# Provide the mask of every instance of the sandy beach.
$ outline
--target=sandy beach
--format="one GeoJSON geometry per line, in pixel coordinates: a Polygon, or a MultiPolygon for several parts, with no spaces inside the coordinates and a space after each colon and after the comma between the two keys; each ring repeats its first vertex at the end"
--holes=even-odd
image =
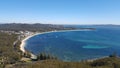
{"type": "MultiPolygon", "coordinates": [[[[30,34],[32,35],[25,37],[21,42],[20,49],[24,54],[26,51],[25,49],[26,41],[27,40],[32,37],[36,35],[48,33],[55,32],[60,32],[73,31],[87,31],[85,30],[62,30],[58,31],[51,31],[38,33],[30,34]]],[[[31,52],[31,58],[36,59],[34,58],[38,58],[33,54],[31,52]]],[[[88,31],[89,31],[89,30],[88,29],[88,31]]]]}
{"type": "Polygon", "coordinates": [[[20,49],[24,54],[25,52],[25,47],[24,49],[26,42],[25,41],[35,35],[30,35],[32,36],[25,37],[21,42],[20,49]]]}
{"type": "MultiPolygon", "coordinates": [[[[34,36],[40,34],[42,34],[54,32],[60,32],[73,31],[83,31],[81,30],[61,30],[59,31],[50,31],[46,32],[36,33],[26,37],[21,41],[20,49],[24,54],[25,52],[25,47],[24,49],[26,42],[25,41],[34,36]]],[[[89,31],[89,30],[88,29],[88,31],[89,31]]]]}
{"type": "MultiPolygon", "coordinates": [[[[33,34],[30,34],[32,35],[25,37],[21,42],[20,49],[24,54],[26,52],[25,47],[26,43],[26,39],[27,40],[32,37],[36,35],[40,34],[42,33],[37,33],[33,34]]],[[[37,56],[31,53],[31,58],[36,59],[37,59],[37,56]]]]}
{"type": "Polygon", "coordinates": [[[24,53],[25,53],[25,49],[26,41],[27,40],[32,37],[36,35],[47,33],[53,32],[54,31],[50,31],[48,32],[36,33],[26,37],[22,40],[20,46],[20,50],[24,53]]]}

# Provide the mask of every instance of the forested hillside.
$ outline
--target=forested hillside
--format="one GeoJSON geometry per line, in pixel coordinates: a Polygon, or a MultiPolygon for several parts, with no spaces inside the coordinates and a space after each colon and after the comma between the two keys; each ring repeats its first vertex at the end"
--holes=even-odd
{"type": "Polygon", "coordinates": [[[70,29],[74,29],[76,28],[69,27],[65,27],[61,25],[57,25],[47,24],[38,24],[40,23],[36,24],[19,24],[14,23],[10,24],[0,24],[0,30],[14,31],[26,31],[24,30],[31,31],[40,31],[38,32],[46,31],[59,30],[65,30],[70,29]]]}

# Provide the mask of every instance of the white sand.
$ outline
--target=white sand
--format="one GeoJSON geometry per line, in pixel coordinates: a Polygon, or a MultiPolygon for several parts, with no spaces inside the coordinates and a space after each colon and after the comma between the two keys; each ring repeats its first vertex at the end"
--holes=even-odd
{"type": "MultiPolygon", "coordinates": [[[[27,40],[32,37],[36,35],[48,33],[55,32],[60,32],[73,31],[86,31],[84,30],[80,30],[82,29],[78,30],[66,30],[54,31],[50,31],[46,32],[38,33],[28,36],[24,39],[21,41],[20,50],[24,53],[25,53],[25,49],[26,41],[27,40]]],[[[33,54],[31,52],[31,58],[34,58],[32,59],[38,58],[33,54]]],[[[88,29],[88,31],[89,31],[89,30],[88,29]]]]}
{"type": "MultiPolygon", "coordinates": [[[[42,33],[38,33],[31,35],[26,37],[26,38],[21,41],[20,50],[24,53],[25,53],[25,49],[26,41],[27,40],[32,37],[36,35],[40,34],[42,33]]],[[[31,53],[31,58],[33,59],[37,59],[37,56],[31,53]]]]}
{"type": "Polygon", "coordinates": [[[32,37],[36,35],[47,33],[53,32],[51,30],[50,32],[46,32],[38,33],[25,37],[26,38],[21,41],[20,50],[24,53],[25,53],[25,49],[26,41],[27,40],[32,37]]]}
{"type": "Polygon", "coordinates": [[[25,52],[25,46],[26,42],[25,41],[33,36],[33,35],[27,37],[21,41],[20,49],[24,54],[25,52]]]}
{"type": "MultiPolygon", "coordinates": [[[[25,49],[26,41],[27,40],[32,37],[36,35],[47,33],[53,32],[55,31],[50,31],[48,32],[36,33],[32,35],[25,37],[21,42],[20,49],[24,54],[26,51],[25,49]]],[[[31,53],[31,58],[33,59],[37,59],[37,56],[31,53]]]]}

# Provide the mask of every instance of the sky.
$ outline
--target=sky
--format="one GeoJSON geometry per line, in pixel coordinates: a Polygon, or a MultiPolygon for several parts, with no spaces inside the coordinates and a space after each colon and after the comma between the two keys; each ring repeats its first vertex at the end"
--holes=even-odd
{"type": "Polygon", "coordinates": [[[120,26],[120,0],[0,0],[0,23],[35,23],[52,24],[119,24],[120,26]]]}

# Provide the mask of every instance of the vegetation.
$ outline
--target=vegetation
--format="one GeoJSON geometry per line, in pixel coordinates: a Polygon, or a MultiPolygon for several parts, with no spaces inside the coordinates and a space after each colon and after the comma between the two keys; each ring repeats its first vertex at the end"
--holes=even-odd
{"type": "Polygon", "coordinates": [[[36,60],[44,60],[53,59],[57,60],[57,57],[55,57],[49,54],[48,55],[44,53],[40,53],[37,57],[38,59],[36,60]]]}
{"type": "Polygon", "coordinates": [[[11,24],[0,24],[0,30],[13,31],[25,31],[25,30],[34,32],[35,31],[43,32],[47,31],[58,30],[69,30],[74,29],[76,28],[70,27],[65,27],[61,25],[57,25],[45,24],[38,24],[40,23],[32,24],[19,24],[13,23],[11,24]]]}
{"type": "Polygon", "coordinates": [[[15,68],[120,68],[120,58],[112,57],[107,57],[109,58],[105,58],[97,60],[90,62],[85,61],[83,62],[65,62],[58,60],[50,60],[38,61],[31,63],[25,64],[27,63],[17,64],[12,67],[15,68]]]}
{"type": "Polygon", "coordinates": [[[19,53],[16,53],[19,51],[15,49],[13,45],[13,42],[17,39],[17,35],[11,35],[4,33],[0,33],[0,66],[4,67],[6,64],[13,64],[20,60],[20,58],[21,58],[19,53]]]}
{"type": "Polygon", "coordinates": [[[105,58],[97,60],[96,60],[93,62],[89,64],[94,67],[99,67],[112,68],[120,68],[120,58],[114,57],[108,57],[110,58],[105,58]]]}

